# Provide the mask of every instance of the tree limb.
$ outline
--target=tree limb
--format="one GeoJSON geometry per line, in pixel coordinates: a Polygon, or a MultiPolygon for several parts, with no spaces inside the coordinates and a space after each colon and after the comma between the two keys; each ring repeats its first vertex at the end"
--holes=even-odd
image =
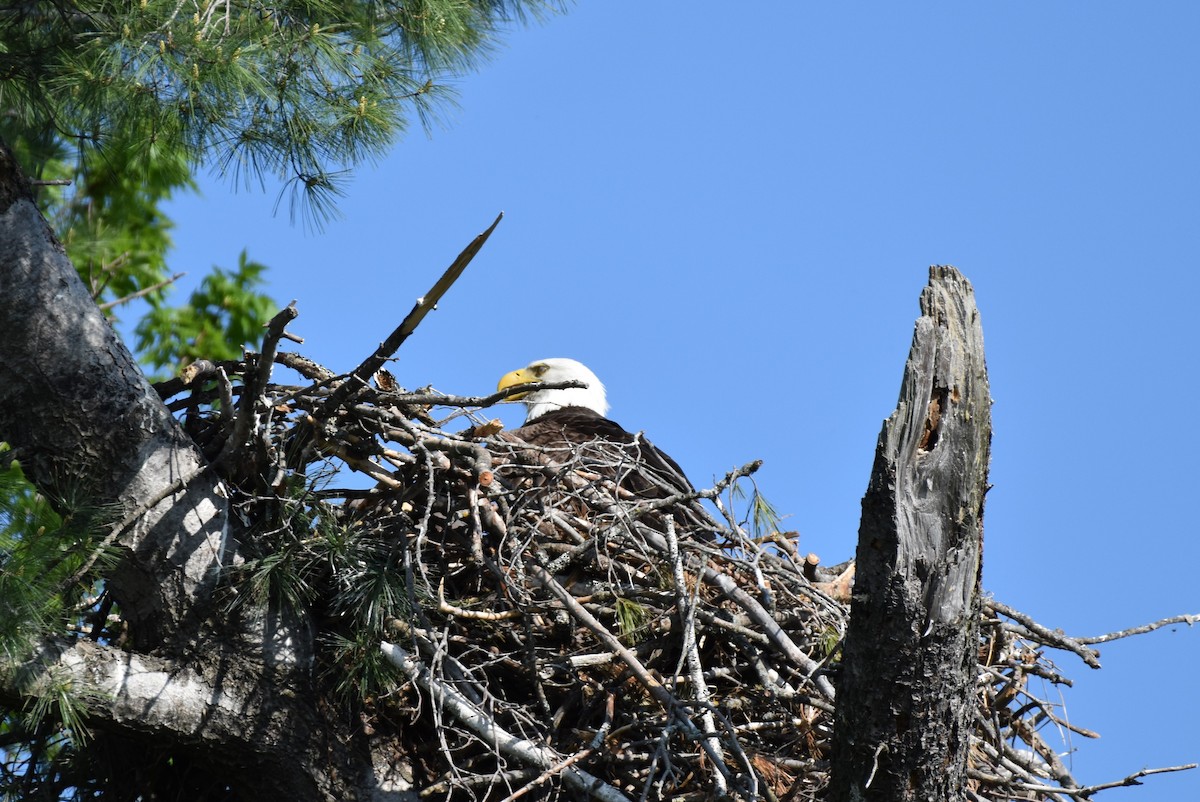
{"type": "Polygon", "coordinates": [[[256,787],[264,798],[325,799],[338,780],[320,772],[339,748],[325,734],[323,725],[305,712],[306,705],[296,703],[283,687],[229,670],[215,678],[177,661],[117,649],[88,641],[59,641],[46,642],[31,660],[20,667],[0,665],[0,669],[17,671],[23,691],[0,687],[0,698],[19,707],[49,686],[69,685],[74,703],[83,706],[85,722],[104,729],[105,735],[121,734],[134,739],[161,739],[231,773],[247,791],[256,787]]]}

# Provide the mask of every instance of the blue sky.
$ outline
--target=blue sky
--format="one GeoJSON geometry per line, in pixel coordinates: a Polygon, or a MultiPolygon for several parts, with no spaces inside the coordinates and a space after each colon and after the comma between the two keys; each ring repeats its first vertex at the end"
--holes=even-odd
{"type": "MultiPolygon", "coordinates": [[[[1200,263],[1200,4],[1186,3],[669,3],[585,2],[543,24],[513,29],[489,64],[456,83],[459,103],[428,136],[416,129],[381,163],[358,170],[337,220],[316,234],[292,224],[273,193],[237,191],[218,177],[170,206],[177,225],[171,267],[197,279],[211,264],[233,265],[241,248],[272,267],[270,292],[282,303],[297,298],[305,353],[339,372],[353,367],[388,334],[469,240],[503,210],[505,219],[477,260],[399,354],[393,370],[402,384],[467,394],[488,393],[502,373],[540,357],[570,355],[589,364],[608,386],[613,419],[648,434],[701,485],[750,459],[764,459],[758,484],[809,549],[831,564],[853,555],[860,507],[881,422],[893,409],[928,264],[955,264],[974,284],[983,321],[994,406],[992,489],[986,512],[984,585],[997,598],[1075,636],[1096,635],[1200,608],[1196,477],[1200,263]]],[[[1102,647],[1099,673],[1063,653],[1055,659],[1077,685],[1064,695],[1068,718],[1103,735],[1098,742],[1074,737],[1070,763],[1083,784],[1117,779],[1140,768],[1200,760],[1200,698],[1194,690],[1200,631],[1179,627],[1102,647]]],[[[1145,787],[1104,792],[1103,799],[1200,799],[1200,771],[1150,778],[1145,787]]],[[[521,410],[507,407],[501,417],[516,426],[521,410]]]]}

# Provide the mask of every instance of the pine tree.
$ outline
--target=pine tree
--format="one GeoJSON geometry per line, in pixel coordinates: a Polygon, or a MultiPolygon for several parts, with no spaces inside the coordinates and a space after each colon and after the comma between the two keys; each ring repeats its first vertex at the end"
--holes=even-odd
{"type": "MultiPolygon", "coordinates": [[[[317,753],[355,763],[312,709],[302,727],[273,735],[282,742],[302,731],[293,764],[277,763],[250,782],[232,767],[228,778],[199,778],[186,746],[168,738],[153,749],[154,716],[131,731],[96,732],[97,706],[113,721],[112,698],[99,698],[62,670],[42,671],[31,666],[80,640],[110,657],[119,646],[166,666],[201,638],[213,643],[213,621],[227,614],[226,600],[213,601],[209,622],[182,622],[178,602],[212,590],[202,568],[168,569],[172,523],[154,523],[155,494],[212,493],[221,485],[175,425],[108,324],[129,315],[143,368],[173,374],[196,359],[235,360],[256,345],[275,306],[262,292],[263,266],[242,253],[233,269],[214,268],[184,304],[170,304],[170,229],[162,204],[174,193],[191,189],[196,171],[212,168],[234,182],[263,187],[281,183],[297,209],[317,224],[333,211],[342,176],[392,146],[414,120],[427,125],[451,96],[441,82],[482,62],[505,23],[551,10],[554,4],[537,2],[180,2],[173,0],[10,4],[0,11],[0,135],[6,144],[4,211],[11,211],[27,190],[67,253],[62,260],[38,220],[5,220],[0,290],[6,297],[5,391],[0,402],[0,640],[0,797],[26,799],[151,798],[169,788],[173,799],[246,798],[249,788],[287,793],[298,799],[358,795],[371,770],[359,764],[346,777],[314,769],[317,753]],[[79,276],[64,295],[41,295],[48,272],[20,273],[44,260],[79,276]],[[152,477],[161,467],[155,452],[192,476],[188,491],[152,477]],[[94,405],[82,429],[71,435],[62,406],[94,405]],[[40,373],[58,377],[34,393],[18,376],[40,373]],[[35,181],[23,189],[21,171],[35,181]]],[[[228,513],[206,507],[185,528],[201,539],[224,539],[228,513]]],[[[256,620],[239,631],[254,637],[290,629],[256,620]]],[[[264,695],[285,691],[290,673],[263,686],[264,695]]]]}

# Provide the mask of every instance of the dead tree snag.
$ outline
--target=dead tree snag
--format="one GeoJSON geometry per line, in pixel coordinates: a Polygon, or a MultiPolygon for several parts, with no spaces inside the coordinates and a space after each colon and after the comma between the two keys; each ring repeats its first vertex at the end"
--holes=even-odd
{"type": "Polygon", "coordinates": [[[982,522],[990,448],[990,400],[979,316],[970,285],[953,267],[930,269],[896,411],[884,423],[863,508],[857,552],[857,574],[838,690],[830,795],[831,800],[953,800],[963,798],[974,707],[979,639],[982,522]]]}

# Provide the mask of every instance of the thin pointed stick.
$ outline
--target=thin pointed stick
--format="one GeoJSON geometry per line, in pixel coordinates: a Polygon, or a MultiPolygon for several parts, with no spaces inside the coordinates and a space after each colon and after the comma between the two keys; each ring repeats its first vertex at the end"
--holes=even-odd
{"type": "Polygon", "coordinates": [[[332,393],[316,417],[323,418],[330,416],[355,393],[368,385],[369,380],[402,345],[460,276],[491,235],[503,217],[501,212],[492,224],[466,247],[443,274],[426,295],[417,299],[413,308],[398,327],[384,340],[376,351],[349,374],[343,382],[332,393]]]}
{"type": "Polygon", "coordinates": [[[125,296],[105,303],[99,304],[99,308],[103,311],[108,311],[115,307],[132,301],[152,293],[175,282],[187,274],[184,272],[177,272],[171,277],[125,296]]]}

